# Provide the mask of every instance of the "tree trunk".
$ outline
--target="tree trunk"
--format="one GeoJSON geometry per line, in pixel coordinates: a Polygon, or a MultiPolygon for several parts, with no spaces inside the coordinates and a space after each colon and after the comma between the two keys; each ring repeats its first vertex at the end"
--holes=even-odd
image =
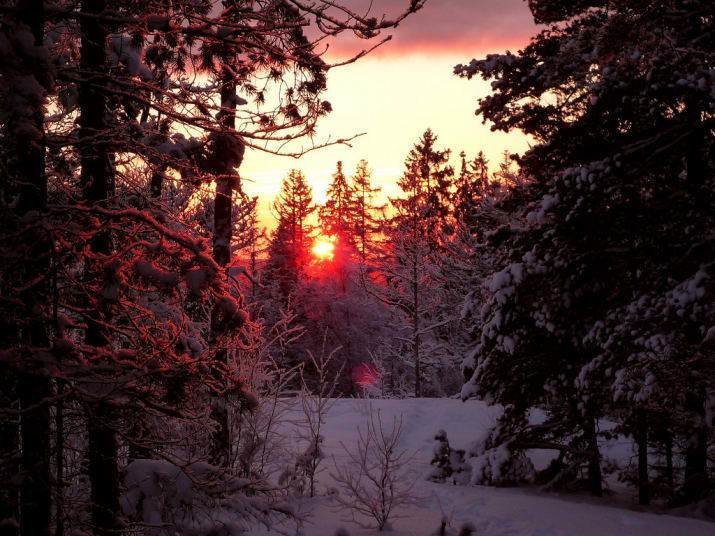
{"type": "MultiPolygon", "coordinates": [[[[33,284],[22,296],[26,314],[20,329],[20,342],[27,366],[19,375],[17,386],[20,411],[20,440],[22,476],[20,488],[20,532],[24,535],[49,535],[51,502],[50,475],[50,421],[49,400],[52,395],[51,380],[43,372],[32,370],[37,366],[34,362],[37,351],[49,347],[48,325],[43,310],[47,297],[47,282],[42,279],[48,272],[51,243],[44,234],[30,237],[26,277],[28,282],[40,277],[41,282],[33,284]]],[[[28,109],[18,114],[24,114],[23,120],[32,124],[32,134],[25,124],[19,130],[14,142],[16,168],[12,172],[19,184],[18,212],[22,215],[34,211],[41,213],[45,211],[47,199],[47,181],[45,173],[44,104],[42,100],[34,102],[27,101],[28,109]]],[[[18,4],[18,20],[32,31],[35,48],[44,47],[44,8],[42,0],[21,0],[18,4]]],[[[37,82],[43,84],[48,73],[38,73],[38,65],[27,65],[27,72],[35,74],[37,82]]]]}
{"type": "MultiPolygon", "coordinates": [[[[11,119],[8,131],[13,135],[18,134],[13,138],[16,167],[13,174],[21,185],[20,191],[19,210],[21,214],[33,210],[44,210],[47,200],[47,183],[45,172],[44,108],[42,102],[31,102],[27,101],[28,110],[18,112],[21,121],[32,123],[32,131],[24,124],[14,128],[11,119]]],[[[17,7],[18,21],[31,29],[34,39],[34,46],[39,48],[44,46],[44,5],[42,0],[19,0],[17,7]]],[[[47,73],[37,73],[37,65],[27,65],[27,72],[35,75],[37,82],[43,84],[42,76],[48,76],[47,73]]]]}
{"type": "Polygon", "coordinates": [[[94,406],[88,416],[87,425],[89,442],[88,452],[89,477],[91,485],[91,514],[96,536],[115,536],[119,527],[118,519],[119,505],[119,477],[117,464],[118,448],[115,433],[111,427],[114,417],[111,409],[105,401],[94,406]]]}
{"type": "MultiPolygon", "coordinates": [[[[102,86],[107,83],[106,74],[107,65],[106,46],[108,31],[96,17],[106,9],[105,0],[82,0],[81,11],[89,16],[80,18],[81,52],[80,63],[84,74],[79,86],[80,129],[79,140],[81,167],[81,180],[87,202],[96,205],[106,204],[108,199],[113,196],[115,187],[113,161],[107,118],[107,99],[105,90],[102,86]]],[[[116,533],[119,525],[118,447],[113,427],[115,416],[108,402],[101,400],[89,405],[87,419],[89,476],[91,491],[91,516],[96,536],[108,536],[116,533]]],[[[87,317],[86,343],[96,347],[108,346],[109,341],[100,324],[87,317]]],[[[93,238],[91,246],[94,253],[107,254],[112,250],[111,236],[107,233],[100,233],[93,238]]],[[[94,313],[105,322],[110,319],[109,307],[102,306],[94,313]]]]}
{"type": "Polygon", "coordinates": [[[56,482],[55,503],[55,532],[54,536],[64,536],[64,472],[64,439],[65,435],[64,426],[64,403],[62,400],[62,396],[64,388],[62,383],[58,383],[57,388],[58,401],[55,408],[55,478],[56,482]]]}
{"type": "Polygon", "coordinates": [[[81,11],[89,16],[81,18],[81,67],[85,74],[79,85],[80,135],[81,180],[84,190],[85,199],[92,203],[104,203],[114,192],[114,182],[113,163],[110,156],[110,135],[107,128],[107,99],[103,85],[107,83],[106,75],[107,63],[106,53],[107,29],[95,17],[105,10],[105,0],[82,0],[81,11]]]}
{"type": "Polygon", "coordinates": [[[166,166],[161,165],[160,167],[153,171],[151,179],[150,188],[150,194],[151,198],[156,199],[160,199],[162,193],[164,180],[165,176],[166,166]]]}
{"type": "MultiPolygon", "coordinates": [[[[15,415],[9,414],[0,417],[0,477],[0,536],[16,536],[18,532],[14,520],[19,520],[19,500],[18,489],[15,483],[20,472],[19,459],[20,448],[19,443],[19,422],[15,415]]],[[[0,402],[2,408],[12,408],[17,398],[16,380],[3,370],[3,381],[0,387],[0,402]]],[[[5,330],[0,330],[3,338],[3,343],[7,342],[11,344],[10,340],[15,331],[13,326],[0,324],[5,330]]]]}
{"type": "Polygon", "coordinates": [[[669,493],[672,495],[674,491],[674,481],[673,458],[673,438],[671,432],[666,430],[665,434],[664,441],[666,464],[666,480],[669,489],[669,493]]]}
{"type": "Polygon", "coordinates": [[[681,499],[687,503],[696,501],[705,496],[709,490],[709,480],[707,471],[708,451],[708,429],[705,422],[704,396],[693,388],[686,397],[686,409],[691,413],[693,425],[689,431],[689,437],[686,437],[685,460],[685,470],[683,486],[681,492],[681,499]]]}
{"type": "Polygon", "coordinates": [[[600,464],[600,453],[597,440],[596,426],[596,422],[594,418],[589,416],[585,418],[585,425],[584,430],[586,438],[588,454],[588,476],[589,488],[592,495],[601,497],[603,493],[602,482],[602,476],[600,464]]]}
{"type": "Polygon", "coordinates": [[[644,505],[650,504],[650,492],[648,468],[648,424],[646,415],[644,411],[638,411],[636,427],[636,441],[638,448],[638,480],[639,504],[644,505]]]}
{"type": "MultiPolygon", "coordinates": [[[[222,268],[230,264],[233,223],[233,196],[234,186],[238,179],[236,172],[242,161],[242,151],[235,150],[237,142],[235,137],[236,84],[231,73],[225,72],[222,79],[221,96],[221,110],[218,117],[220,123],[227,132],[220,134],[220,143],[216,143],[217,149],[228,149],[225,154],[214,155],[215,159],[223,163],[216,178],[216,192],[214,202],[214,221],[213,254],[214,259],[222,268]]],[[[215,428],[211,442],[211,459],[217,465],[229,465],[231,458],[231,448],[230,427],[228,407],[225,399],[216,399],[212,409],[212,418],[215,428]]],[[[221,368],[227,364],[227,348],[218,348],[224,335],[223,328],[218,322],[220,316],[218,309],[214,307],[211,320],[211,344],[216,350],[215,359],[218,365],[216,374],[221,374],[221,368]]]]}
{"type": "MultiPolygon", "coordinates": [[[[419,259],[415,258],[413,260],[412,288],[413,294],[413,320],[413,356],[415,368],[415,397],[418,398],[422,396],[421,375],[420,336],[419,331],[420,327],[419,322],[419,308],[420,304],[419,295],[419,287],[417,277],[418,273],[417,264],[419,259]]],[[[415,250],[414,255],[417,256],[417,244],[414,244],[415,250]]]]}
{"type": "Polygon", "coordinates": [[[49,380],[35,375],[22,374],[19,381],[20,407],[22,412],[21,417],[22,481],[20,494],[21,500],[20,530],[22,535],[36,535],[41,536],[50,534],[50,509],[51,505],[50,482],[50,457],[51,453],[49,437],[50,416],[47,401],[51,395],[49,380]]]}

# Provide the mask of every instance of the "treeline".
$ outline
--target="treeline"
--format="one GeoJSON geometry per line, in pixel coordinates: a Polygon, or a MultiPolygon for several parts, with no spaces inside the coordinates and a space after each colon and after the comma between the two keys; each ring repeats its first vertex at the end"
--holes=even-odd
{"type": "Polygon", "coordinates": [[[297,365],[326,346],[337,351],[333,366],[342,369],[340,388],[344,396],[367,392],[384,396],[443,396],[457,393],[462,382],[461,363],[468,339],[460,313],[466,290],[460,269],[472,263],[472,244],[481,205],[495,203],[519,182],[519,176],[508,152],[492,174],[482,151],[469,162],[463,152],[457,174],[450,164],[450,150],[438,148],[436,134],[427,129],[407,156],[403,176],[397,181],[401,192],[394,198],[386,198],[374,184],[368,162],[360,160],[352,176],[346,175],[342,162],[338,162],[322,206],[315,204],[306,177],[298,170],[291,171],[282,183],[281,192],[272,205],[276,227],[259,248],[263,261],[252,261],[246,267],[258,282],[254,305],[257,317],[269,325],[285,320],[287,314],[303,333],[294,343],[276,350],[275,361],[286,367],[297,365]],[[328,259],[322,259],[311,250],[327,241],[332,250],[328,259]]]}
{"type": "Polygon", "coordinates": [[[270,339],[251,318],[232,261],[238,239],[249,241],[252,200],[243,196],[238,171],[246,149],[293,154],[289,141],[313,134],[317,121],[332,109],[323,98],[330,66],[323,57],[323,39],[345,32],[369,41],[422,7],[424,0],[412,0],[395,17],[358,15],[336,2],[291,2],[279,0],[79,1],[4,0],[0,4],[0,407],[0,533],[11,535],[116,534],[133,531],[192,534],[236,533],[253,521],[269,523],[274,516],[294,516],[265,482],[264,463],[251,454],[260,435],[248,425],[271,373],[260,367],[270,339]]]}

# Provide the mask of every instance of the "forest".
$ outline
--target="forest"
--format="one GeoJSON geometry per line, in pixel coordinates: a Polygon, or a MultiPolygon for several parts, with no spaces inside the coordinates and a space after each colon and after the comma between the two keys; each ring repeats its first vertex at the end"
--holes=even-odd
{"type": "Polygon", "coordinates": [[[361,135],[348,124],[338,134],[319,128],[335,112],[327,94],[334,72],[345,72],[392,47],[403,27],[426,28],[459,7],[474,16],[500,7],[494,0],[0,0],[0,536],[369,536],[706,535],[715,532],[715,2],[705,0],[513,0],[534,20],[530,38],[514,53],[495,41],[492,52],[446,68],[441,76],[458,80],[464,93],[487,87],[462,114],[494,133],[519,133],[527,149],[507,146],[495,154],[489,136],[472,136],[450,147],[433,124],[419,131],[394,130],[410,150],[393,156],[403,165],[388,181],[359,150],[361,135]],[[253,194],[242,164],[253,154],[290,159],[290,171],[271,178],[279,187],[276,197],[253,194]],[[327,151],[344,156],[331,162],[328,190],[319,193],[304,158],[327,151]]]}

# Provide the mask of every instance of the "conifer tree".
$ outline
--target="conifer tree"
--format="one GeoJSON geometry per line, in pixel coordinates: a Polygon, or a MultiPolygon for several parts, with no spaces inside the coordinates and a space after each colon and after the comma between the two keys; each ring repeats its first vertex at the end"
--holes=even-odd
{"type": "Polygon", "coordinates": [[[461,224],[468,230],[472,230],[476,224],[474,213],[484,197],[490,194],[488,163],[482,151],[471,161],[467,162],[465,152],[460,153],[461,163],[460,172],[455,181],[454,203],[454,218],[457,225],[461,224]]]}
{"type": "Polygon", "coordinates": [[[380,230],[379,214],[384,210],[384,206],[376,204],[376,199],[381,191],[381,187],[374,187],[371,182],[372,173],[366,160],[362,160],[358,163],[355,173],[352,177],[353,199],[353,205],[351,213],[353,219],[351,223],[354,238],[360,257],[361,263],[365,265],[373,245],[380,230]]]}
{"type": "Polygon", "coordinates": [[[273,204],[273,208],[277,221],[277,226],[271,238],[268,253],[269,258],[266,269],[267,277],[271,279],[271,283],[277,285],[284,304],[294,291],[302,274],[308,259],[308,253],[313,226],[309,223],[309,219],[316,209],[312,197],[312,190],[308,184],[306,178],[300,170],[295,169],[290,171],[288,175],[283,181],[280,192],[273,204]]]}
{"type": "Polygon", "coordinates": [[[439,253],[444,246],[449,225],[452,168],[447,165],[450,150],[439,150],[435,148],[436,136],[428,129],[410,152],[405,162],[405,172],[398,182],[404,196],[390,200],[394,212],[385,223],[386,244],[378,264],[383,284],[374,286],[374,294],[393,309],[397,322],[402,324],[407,334],[399,339],[407,344],[414,381],[414,393],[417,398],[424,394],[425,368],[439,368],[444,356],[444,350],[436,339],[434,329],[440,322],[437,316],[441,288],[437,276],[439,253]]]}
{"type": "MultiPolygon", "coordinates": [[[[683,439],[685,467],[681,499],[694,501],[709,491],[709,474],[704,460],[714,427],[705,418],[705,393],[713,390],[712,334],[707,327],[715,323],[713,300],[713,137],[706,134],[712,121],[712,40],[704,39],[713,17],[711,2],[566,2],[559,0],[532,0],[529,4],[537,22],[552,24],[518,54],[495,54],[456,68],[457,74],[493,79],[494,94],[480,100],[478,112],[498,130],[520,129],[538,141],[518,162],[532,182],[520,188],[512,211],[514,221],[489,237],[500,266],[485,282],[489,293],[480,326],[481,332],[465,393],[489,397],[508,408],[484,448],[510,448],[513,462],[529,447],[546,441],[563,452],[559,482],[572,481],[582,466],[588,468],[588,484],[594,495],[602,492],[597,426],[600,417],[621,415],[624,431],[647,443],[648,422],[679,422],[673,431],[683,439]],[[549,418],[539,426],[530,425],[526,416],[532,407],[544,408],[549,418]]],[[[642,459],[641,486],[647,486],[648,449],[639,449],[642,459]]]]}
{"type": "Polygon", "coordinates": [[[326,193],[326,202],[319,210],[319,219],[323,232],[329,235],[337,236],[339,240],[352,240],[349,224],[352,219],[352,215],[354,188],[349,183],[344,173],[342,161],[338,161],[336,165],[336,170],[326,193]]]}
{"type": "Polygon", "coordinates": [[[413,232],[426,236],[431,235],[428,240],[431,249],[438,246],[439,233],[447,228],[451,206],[453,169],[449,165],[450,149],[440,150],[435,147],[437,136],[428,128],[410,151],[405,162],[405,171],[397,184],[405,194],[404,198],[391,199],[391,203],[396,211],[396,215],[391,218],[393,223],[399,225],[410,225],[413,232]]]}

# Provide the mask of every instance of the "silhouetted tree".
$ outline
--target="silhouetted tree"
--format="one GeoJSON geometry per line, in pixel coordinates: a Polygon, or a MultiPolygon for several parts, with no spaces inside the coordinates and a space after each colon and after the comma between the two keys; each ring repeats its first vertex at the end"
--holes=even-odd
{"type": "Polygon", "coordinates": [[[465,392],[491,397],[508,409],[484,448],[509,448],[514,455],[505,464],[516,460],[529,447],[546,441],[562,451],[562,469],[555,481],[572,481],[582,464],[588,468],[588,484],[594,495],[602,491],[596,420],[607,414],[622,416],[625,430],[646,444],[649,419],[678,420],[675,432],[683,439],[685,464],[682,498],[693,501],[708,491],[709,481],[705,459],[713,428],[704,418],[705,393],[713,390],[712,334],[706,329],[715,322],[712,277],[714,250],[712,137],[707,134],[712,118],[713,97],[710,88],[713,40],[703,39],[713,18],[710,2],[568,2],[557,0],[533,0],[529,3],[537,21],[554,25],[541,33],[519,54],[496,54],[455,69],[459,75],[493,80],[494,94],[480,100],[478,112],[498,130],[520,129],[537,142],[518,162],[532,182],[514,194],[513,221],[489,237],[501,266],[485,282],[490,298],[482,308],[481,337],[468,370],[473,373],[465,392]],[[544,408],[548,418],[540,425],[530,425],[526,416],[532,407],[544,408]]]}
{"type": "Polygon", "coordinates": [[[376,198],[381,191],[381,187],[374,187],[371,182],[372,173],[366,160],[362,160],[358,163],[355,173],[352,177],[353,199],[353,207],[351,213],[353,219],[351,225],[356,246],[359,252],[361,263],[365,264],[377,239],[380,228],[380,221],[379,217],[385,207],[376,203],[376,198]]]}
{"type": "Polygon", "coordinates": [[[309,222],[309,218],[316,209],[312,199],[312,190],[302,172],[294,169],[290,171],[282,184],[280,193],[272,205],[277,219],[277,226],[271,238],[268,250],[268,259],[266,269],[266,283],[277,285],[282,301],[286,303],[298,284],[308,258],[311,236],[314,227],[309,222]]]}

